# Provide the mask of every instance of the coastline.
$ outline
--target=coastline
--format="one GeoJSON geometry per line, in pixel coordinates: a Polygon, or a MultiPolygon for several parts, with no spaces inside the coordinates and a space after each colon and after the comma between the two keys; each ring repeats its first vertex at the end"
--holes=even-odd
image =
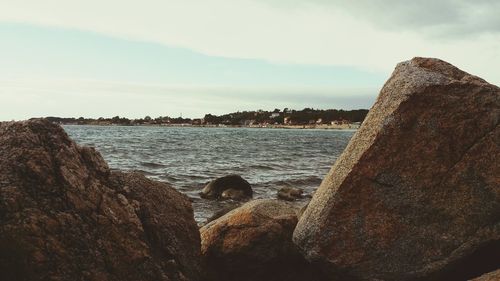
{"type": "Polygon", "coordinates": [[[246,128],[269,129],[299,129],[334,130],[357,130],[361,126],[352,124],[346,125],[331,125],[323,124],[319,125],[315,124],[307,125],[246,125],[204,125],[182,124],[142,124],[134,125],[112,124],[105,124],[101,123],[87,124],[61,123],[58,125],[67,126],[107,126],[142,127],[181,127],[204,128],[246,128]]]}

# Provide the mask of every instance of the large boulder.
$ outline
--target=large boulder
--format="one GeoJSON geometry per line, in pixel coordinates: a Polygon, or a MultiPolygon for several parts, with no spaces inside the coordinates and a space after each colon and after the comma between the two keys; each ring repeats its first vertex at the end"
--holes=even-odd
{"type": "Polygon", "coordinates": [[[204,187],[200,193],[200,197],[208,199],[225,199],[242,200],[251,198],[253,194],[253,191],[250,184],[244,179],[238,175],[228,175],[215,179],[210,182],[204,187]]]}
{"type": "Polygon", "coordinates": [[[200,280],[200,239],[198,229],[193,217],[193,211],[188,198],[167,185],[149,180],[140,174],[111,172],[100,154],[91,148],[78,146],[67,136],[63,129],[44,120],[0,123],[0,280],[200,280]]]}
{"type": "Polygon", "coordinates": [[[249,201],[241,207],[230,212],[220,218],[209,223],[200,229],[202,240],[202,254],[207,267],[211,272],[211,279],[219,281],[252,281],[289,280],[315,281],[320,280],[316,273],[307,263],[292,243],[292,234],[297,221],[297,209],[288,203],[275,200],[261,200],[249,201]]]}
{"type": "Polygon", "coordinates": [[[322,183],[299,222],[294,233],[294,241],[309,260],[320,264],[329,275],[341,279],[424,280],[463,280],[500,267],[500,126],[500,89],[441,60],[425,58],[416,58],[399,64],[385,85],[366,119],[322,183]]]}

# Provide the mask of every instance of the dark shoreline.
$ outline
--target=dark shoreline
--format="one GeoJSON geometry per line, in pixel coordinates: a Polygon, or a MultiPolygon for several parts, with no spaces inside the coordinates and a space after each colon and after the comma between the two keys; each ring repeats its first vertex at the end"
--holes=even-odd
{"type": "Polygon", "coordinates": [[[264,129],[298,129],[333,130],[342,130],[355,131],[359,129],[359,126],[354,127],[350,128],[334,126],[330,125],[280,125],[258,126],[250,126],[222,125],[202,125],[180,124],[170,125],[150,124],[132,125],[110,124],[66,124],[62,123],[57,125],[66,126],[88,126],[111,127],[163,127],[186,128],[241,128],[264,129]]]}

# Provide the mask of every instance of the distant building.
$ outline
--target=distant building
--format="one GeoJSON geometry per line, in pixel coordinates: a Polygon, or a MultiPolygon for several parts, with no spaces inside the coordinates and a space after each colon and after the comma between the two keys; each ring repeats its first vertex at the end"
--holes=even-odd
{"type": "Polygon", "coordinates": [[[271,120],[272,119],[280,117],[280,113],[272,113],[270,116],[271,120]]]}
{"type": "Polygon", "coordinates": [[[256,120],[244,120],[242,124],[242,125],[247,126],[251,126],[255,124],[256,122],[256,120]]]}
{"type": "Polygon", "coordinates": [[[323,122],[322,118],[320,118],[316,120],[316,124],[322,124],[323,122]]]}
{"type": "Polygon", "coordinates": [[[335,120],[331,122],[331,125],[349,125],[351,122],[348,120],[343,119],[341,120],[335,120]]]}
{"type": "Polygon", "coordinates": [[[192,125],[202,125],[203,123],[203,119],[193,119],[192,121],[192,125]]]}
{"type": "Polygon", "coordinates": [[[291,125],[292,123],[291,118],[289,117],[285,117],[284,120],[284,124],[287,125],[291,125]]]}

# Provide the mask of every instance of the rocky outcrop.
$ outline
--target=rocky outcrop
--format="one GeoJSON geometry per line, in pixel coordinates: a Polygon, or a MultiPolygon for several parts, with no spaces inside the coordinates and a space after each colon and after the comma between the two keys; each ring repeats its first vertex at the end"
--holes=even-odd
{"type": "Polygon", "coordinates": [[[275,200],[254,200],[230,212],[218,219],[209,223],[200,229],[202,240],[202,255],[207,266],[211,271],[211,279],[219,281],[250,281],[259,280],[263,281],[272,280],[308,280],[315,281],[320,279],[316,271],[311,269],[292,243],[292,233],[297,221],[296,208],[286,203],[275,200]]]}
{"type": "Polygon", "coordinates": [[[278,191],[277,195],[278,199],[279,199],[287,201],[295,201],[295,200],[303,198],[303,190],[298,188],[290,187],[283,187],[279,190],[278,191]]]}
{"type": "Polygon", "coordinates": [[[253,194],[253,191],[250,184],[244,179],[238,175],[228,175],[223,177],[215,179],[206,185],[200,193],[200,197],[208,199],[225,199],[242,200],[251,198],[253,194]]]}
{"type": "Polygon", "coordinates": [[[60,127],[43,120],[0,123],[0,275],[3,280],[200,280],[200,240],[190,203],[187,197],[165,184],[151,181],[139,174],[111,172],[102,157],[93,149],[76,145],[60,127]]]}
{"type": "Polygon", "coordinates": [[[362,280],[376,279],[387,280],[463,280],[500,267],[500,128],[500,89],[441,60],[424,58],[416,58],[399,64],[383,88],[376,102],[364,122],[322,183],[299,222],[294,233],[294,241],[309,260],[318,263],[332,278],[362,280]]]}

